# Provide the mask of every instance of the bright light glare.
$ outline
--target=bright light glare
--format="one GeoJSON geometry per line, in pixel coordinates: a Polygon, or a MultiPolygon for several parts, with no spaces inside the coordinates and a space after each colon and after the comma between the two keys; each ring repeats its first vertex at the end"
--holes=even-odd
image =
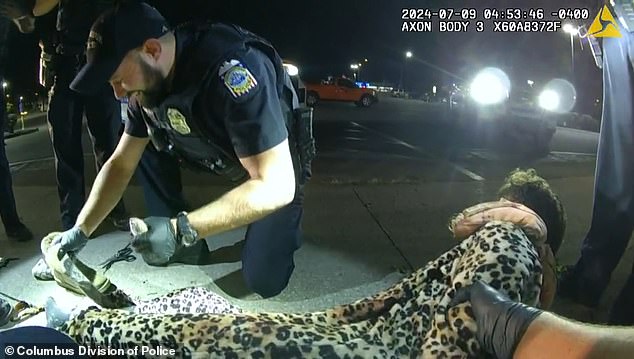
{"type": "Polygon", "coordinates": [[[578,34],[578,28],[575,28],[572,24],[568,23],[565,23],[562,28],[564,32],[565,32],[574,36],[578,34]]]}
{"type": "Polygon", "coordinates": [[[539,96],[539,106],[546,110],[550,111],[554,111],[558,109],[560,105],[560,100],[561,102],[560,96],[556,91],[547,89],[543,91],[539,96]]]}
{"type": "Polygon", "coordinates": [[[298,75],[299,71],[297,67],[297,66],[290,64],[284,64],[284,68],[285,68],[289,76],[294,76],[298,75]]]}
{"type": "Polygon", "coordinates": [[[471,97],[477,102],[484,105],[490,105],[500,103],[508,98],[510,89],[510,81],[507,75],[502,70],[495,68],[485,68],[472,81],[470,89],[471,97]]]}
{"type": "Polygon", "coordinates": [[[406,53],[406,57],[409,58],[411,58],[413,55],[411,51],[407,51],[406,53]]]}
{"type": "Polygon", "coordinates": [[[565,113],[573,110],[576,102],[576,89],[570,82],[564,79],[557,78],[548,82],[544,87],[538,98],[538,102],[539,106],[549,111],[560,113],[565,113]]]}

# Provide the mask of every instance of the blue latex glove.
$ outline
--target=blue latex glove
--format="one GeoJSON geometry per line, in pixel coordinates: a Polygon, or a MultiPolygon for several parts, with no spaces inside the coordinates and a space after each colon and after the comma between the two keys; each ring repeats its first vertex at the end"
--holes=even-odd
{"type": "Polygon", "coordinates": [[[477,325],[477,338],[484,350],[498,358],[505,359],[511,359],[516,348],[530,324],[540,315],[542,311],[511,300],[503,294],[481,281],[476,281],[471,285],[459,289],[449,305],[451,307],[464,302],[470,301],[477,325]]]}
{"type": "Polygon", "coordinates": [[[178,246],[176,234],[170,222],[171,219],[167,217],[148,217],[143,220],[148,227],[148,231],[133,237],[132,246],[136,252],[140,253],[146,263],[152,265],[166,265],[174,255],[178,246]]]}
{"type": "Polygon", "coordinates": [[[69,252],[76,253],[82,250],[88,241],[88,237],[77,227],[74,227],[62,233],[56,238],[52,241],[52,245],[61,244],[59,251],[60,257],[69,252]]]}

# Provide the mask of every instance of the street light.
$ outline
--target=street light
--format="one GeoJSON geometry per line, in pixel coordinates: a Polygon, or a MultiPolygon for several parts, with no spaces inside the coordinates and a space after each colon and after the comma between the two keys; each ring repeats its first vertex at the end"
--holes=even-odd
{"type": "Polygon", "coordinates": [[[569,23],[565,23],[562,28],[564,32],[569,34],[571,47],[571,71],[574,76],[574,36],[578,35],[580,33],[579,32],[578,28],[569,23]]]}
{"type": "Polygon", "coordinates": [[[357,72],[359,68],[360,64],[351,64],[350,67],[353,71],[353,75],[355,79],[355,82],[357,79],[357,72]]]}
{"type": "Polygon", "coordinates": [[[405,56],[405,60],[402,65],[401,68],[400,78],[399,83],[399,91],[402,91],[403,73],[405,64],[407,59],[411,58],[413,55],[414,54],[410,51],[406,51],[405,56]]]}
{"type": "Polygon", "coordinates": [[[5,80],[4,82],[3,80],[2,85],[3,90],[7,88],[8,86],[8,84],[5,80]]]}
{"type": "Polygon", "coordinates": [[[578,34],[578,28],[576,28],[571,24],[569,23],[567,23],[563,25],[563,31],[572,35],[574,35],[573,36],[578,34]]]}

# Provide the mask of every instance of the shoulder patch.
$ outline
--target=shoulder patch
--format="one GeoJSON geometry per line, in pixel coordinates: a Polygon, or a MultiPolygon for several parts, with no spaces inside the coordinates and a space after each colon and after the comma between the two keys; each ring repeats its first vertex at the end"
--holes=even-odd
{"type": "Polygon", "coordinates": [[[224,63],[219,70],[219,75],[225,86],[235,99],[247,94],[257,86],[257,82],[255,78],[247,68],[242,63],[237,60],[231,60],[224,63]]]}

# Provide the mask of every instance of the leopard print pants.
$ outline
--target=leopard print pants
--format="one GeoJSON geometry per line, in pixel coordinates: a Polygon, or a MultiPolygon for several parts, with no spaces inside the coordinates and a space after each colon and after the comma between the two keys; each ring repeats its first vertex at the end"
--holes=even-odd
{"type": "MultiPolygon", "coordinates": [[[[476,326],[468,302],[449,309],[448,306],[456,290],[480,279],[513,299],[537,307],[542,277],[542,271],[537,252],[524,232],[513,224],[502,222],[491,222],[429,264],[406,277],[390,288],[373,296],[319,312],[299,313],[241,313],[239,309],[228,305],[223,313],[211,313],[201,304],[192,304],[187,298],[189,289],[156,299],[144,309],[132,314],[128,311],[88,308],[66,323],[61,329],[82,345],[127,349],[142,346],[174,348],[179,358],[450,358],[480,357],[482,353],[475,337],[476,326]]],[[[190,299],[206,294],[199,292],[190,299]]]]}

